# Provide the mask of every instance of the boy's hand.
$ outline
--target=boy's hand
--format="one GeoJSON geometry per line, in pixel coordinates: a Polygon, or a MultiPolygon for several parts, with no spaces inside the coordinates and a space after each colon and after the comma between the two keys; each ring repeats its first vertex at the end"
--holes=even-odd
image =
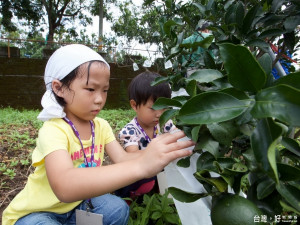
{"type": "Polygon", "coordinates": [[[158,173],[167,165],[172,161],[176,159],[188,156],[192,154],[192,151],[185,149],[196,144],[190,140],[186,141],[177,141],[185,136],[184,132],[180,131],[172,134],[167,133],[159,136],[152,140],[143,153],[139,159],[141,171],[145,172],[144,177],[152,177],[158,173]]]}

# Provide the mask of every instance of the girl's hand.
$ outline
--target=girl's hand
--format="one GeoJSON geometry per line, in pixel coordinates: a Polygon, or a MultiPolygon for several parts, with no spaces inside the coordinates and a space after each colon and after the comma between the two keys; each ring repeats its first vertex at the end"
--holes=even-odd
{"type": "Polygon", "coordinates": [[[192,152],[183,148],[186,148],[195,144],[191,141],[176,141],[185,136],[182,131],[171,134],[163,134],[152,140],[145,150],[134,153],[126,153],[116,140],[105,146],[116,163],[111,165],[98,167],[86,168],[74,168],[71,158],[67,150],[56,150],[45,156],[45,166],[48,180],[51,187],[57,198],[63,202],[72,202],[89,198],[109,193],[122,187],[126,186],[144,178],[152,177],[162,171],[166,165],[177,158],[189,156],[192,152]]]}
{"type": "Polygon", "coordinates": [[[188,156],[192,154],[192,151],[185,149],[196,144],[190,140],[186,141],[176,141],[185,136],[184,132],[180,131],[172,134],[168,133],[159,136],[152,140],[145,150],[141,151],[144,153],[138,158],[138,162],[140,167],[140,171],[144,173],[145,178],[151,177],[157,174],[162,171],[165,166],[175,159],[188,156]]]}

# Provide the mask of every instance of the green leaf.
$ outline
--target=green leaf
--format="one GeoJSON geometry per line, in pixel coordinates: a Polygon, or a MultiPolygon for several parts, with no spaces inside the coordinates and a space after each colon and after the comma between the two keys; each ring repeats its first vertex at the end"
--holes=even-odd
{"type": "Polygon", "coordinates": [[[243,173],[248,171],[248,170],[247,166],[240,162],[236,163],[234,163],[232,167],[233,168],[225,168],[228,170],[234,172],[243,173]]]}
{"type": "Polygon", "coordinates": [[[188,203],[196,201],[201,198],[205,197],[209,195],[208,193],[195,193],[184,191],[180,189],[173,187],[169,187],[168,190],[173,197],[177,200],[181,202],[185,202],[188,203]]]}
{"type": "Polygon", "coordinates": [[[187,101],[187,97],[185,96],[177,96],[172,98],[172,99],[179,101],[182,105],[186,103],[187,101]]]}
{"type": "Polygon", "coordinates": [[[251,114],[256,118],[274,117],[279,120],[289,124],[289,125],[299,127],[300,125],[299,114],[300,116],[300,98],[297,96],[300,96],[300,90],[291,87],[286,85],[279,85],[273,87],[267,88],[263,90],[256,95],[256,101],[254,106],[251,111],[251,114]]]}
{"type": "Polygon", "coordinates": [[[282,23],[282,22],[285,18],[285,16],[284,15],[268,14],[266,15],[264,15],[259,21],[261,27],[266,28],[272,27],[272,25],[278,26],[278,23],[282,23]]]}
{"type": "Polygon", "coordinates": [[[170,214],[170,213],[174,213],[174,210],[171,206],[167,205],[165,205],[167,206],[163,208],[163,213],[170,214]]]}
{"type": "Polygon", "coordinates": [[[220,92],[228,94],[240,100],[249,99],[249,96],[244,92],[235,88],[231,87],[232,88],[227,88],[220,90],[220,92]]]}
{"type": "Polygon", "coordinates": [[[213,81],[212,83],[219,89],[233,88],[232,87],[232,86],[228,81],[228,77],[226,76],[223,77],[213,81]]]}
{"type": "Polygon", "coordinates": [[[269,54],[266,53],[262,55],[258,60],[259,63],[264,70],[265,72],[265,74],[272,76],[271,74],[272,68],[272,60],[269,54]]]}
{"type": "Polygon", "coordinates": [[[177,163],[177,166],[185,168],[188,168],[190,165],[190,157],[191,156],[180,159],[177,163]]]}
{"type": "Polygon", "coordinates": [[[264,41],[260,39],[255,39],[253,40],[252,40],[246,43],[246,46],[251,46],[258,47],[262,49],[268,48],[270,45],[264,41]]]}
{"type": "Polygon", "coordinates": [[[186,88],[186,92],[192,97],[196,95],[197,93],[197,82],[194,80],[190,80],[187,85],[186,88]]]}
{"type": "Polygon", "coordinates": [[[232,166],[236,163],[234,159],[232,158],[222,157],[218,157],[217,160],[218,165],[221,170],[220,172],[223,173],[223,170],[226,168],[232,168],[232,166]]]}
{"type": "Polygon", "coordinates": [[[228,25],[233,24],[237,22],[236,19],[236,9],[237,5],[236,4],[232,4],[228,9],[225,14],[224,19],[225,23],[228,25]]]}
{"type": "Polygon", "coordinates": [[[300,212],[300,190],[292,186],[285,184],[284,185],[281,181],[276,187],[277,190],[284,199],[293,207],[299,212],[300,212]]]}
{"type": "Polygon", "coordinates": [[[201,5],[203,4],[195,3],[191,3],[194,5],[199,9],[200,13],[204,15],[205,13],[205,6],[201,5]]]}
{"type": "Polygon", "coordinates": [[[229,95],[224,93],[212,92],[207,92],[198,95],[192,98],[185,103],[180,110],[177,118],[184,123],[189,124],[208,124],[220,122],[232,119],[238,116],[244,112],[248,108],[249,102],[241,101],[229,95]]]}
{"type": "Polygon", "coordinates": [[[281,77],[274,82],[274,86],[276,85],[285,84],[289,86],[293,87],[297,89],[300,89],[300,72],[296,72],[294,73],[290,73],[289,75],[281,77]]]}
{"type": "Polygon", "coordinates": [[[155,86],[156,85],[164,82],[168,82],[169,81],[169,77],[165,77],[161,76],[163,77],[156,77],[154,81],[152,83],[151,81],[151,86],[155,86]]]}
{"type": "Polygon", "coordinates": [[[274,181],[270,178],[266,179],[261,182],[257,185],[257,196],[258,200],[260,200],[266,197],[272,193],[274,191],[275,187],[276,186],[274,181]]]}
{"type": "Polygon", "coordinates": [[[300,211],[298,211],[285,202],[280,200],[280,202],[279,200],[281,207],[282,205],[282,208],[286,210],[286,211],[293,212],[299,215],[300,213],[300,211]]]}
{"type": "Polygon", "coordinates": [[[230,6],[234,3],[234,0],[230,0],[226,1],[224,5],[224,9],[227,11],[230,6]]]}
{"type": "Polygon", "coordinates": [[[176,46],[171,48],[171,50],[170,55],[166,58],[166,62],[167,61],[180,53],[182,49],[178,46],[180,45],[176,45],[176,46]]]}
{"type": "Polygon", "coordinates": [[[216,66],[214,58],[212,56],[209,51],[204,51],[203,58],[205,65],[206,68],[211,69],[216,69],[216,66]]]}
{"type": "Polygon", "coordinates": [[[251,29],[252,31],[253,24],[254,26],[255,19],[257,15],[262,9],[260,5],[259,4],[255,4],[247,13],[245,17],[244,18],[243,22],[243,26],[242,30],[244,34],[247,34],[251,29]]]}
{"type": "Polygon", "coordinates": [[[280,175],[280,180],[285,181],[299,181],[300,179],[300,169],[296,167],[287,164],[279,163],[277,165],[278,171],[280,175]]]}
{"type": "Polygon", "coordinates": [[[230,146],[232,141],[239,133],[238,127],[231,121],[216,124],[218,123],[215,123],[207,125],[207,127],[214,138],[216,140],[220,143],[227,146],[230,146]]]}
{"type": "Polygon", "coordinates": [[[223,77],[223,74],[217,70],[209,69],[202,69],[194,72],[186,79],[189,80],[195,80],[200,83],[207,83],[211,82],[215,80],[223,77]]]}
{"type": "Polygon", "coordinates": [[[206,170],[213,170],[217,172],[217,171],[214,166],[213,163],[215,160],[214,156],[210,153],[209,152],[205,152],[201,154],[197,160],[197,164],[196,162],[197,167],[197,171],[206,170]]]}
{"type": "Polygon", "coordinates": [[[266,75],[264,71],[251,53],[246,46],[239,46],[228,43],[224,44],[220,44],[220,54],[222,59],[224,63],[225,68],[228,73],[229,82],[236,88],[241,90],[246,91],[256,92],[260,90],[264,87],[266,80],[266,75]]]}
{"type": "Polygon", "coordinates": [[[244,13],[244,4],[240,1],[237,2],[236,13],[236,22],[240,30],[241,28],[242,30],[243,25],[244,13]]]}
{"type": "Polygon", "coordinates": [[[186,136],[190,139],[192,138],[191,134],[192,128],[191,126],[184,126],[180,129],[183,130],[186,136]]]}
{"type": "Polygon", "coordinates": [[[153,194],[146,205],[146,207],[142,213],[142,220],[140,224],[143,225],[149,224],[148,223],[150,212],[150,208],[151,208],[154,197],[154,196],[153,194]]]}
{"type": "Polygon", "coordinates": [[[164,124],[174,116],[179,111],[176,109],[169,109],[165,111],[164,111],[160,117],[159,120],[160,127],[163,131],[164,125],[164,124]]]}
{"type": "Polygon", "coordinates": [[[284,44],[287,48],[289,51],[294,52],[294,50],[296,43],[296,38],[295,33],[296,32],[292,31],[288,33],[285,33],[284,36],[284,44]]]}
{"type": "Polygon", "coordinates": [[[173,20],[168,20],[164,25],[163,27],[164,31],[167,35],[170,35],[171,34],[171,30],[172,26],[180,25],[184,25],[182,24],[184,23],[176,22],[173,20]]]}
{"type": "Polygon", "coordinates": [[[165,1],[166,5],[167,8],[171,8],[172,4],[172,0],[167,0],[165,1]]]}
{"type": "Polygon", "coordinates": [[[298,15],[294,16],[291,16],[286,19],[283,24],[284,24],[284,28],[289,32],[293,31],[300,23],[300,16],[298,15]]]}
{"type": "Polygon", "coordinates": [[[293,181],[289,181],[288,184],[292,186],[293,186],[299,190],[300,190],[300,182],[293,181]]]}
{"type": "Polygon", "coordinates": [[[282,128],[278,125],[271,119],[261,119],[252,134],[250,139],[253,152],[257,162],[261,164],[265,171],[269,172],[273,171],[277,182],[279,181],[277,170],[275,153],[276,149],[276,145],[281,137],[282,128]]]}
{"type": "Polygon", "coordinates": [[[248,149],[247,151],[242,154],[246,161],[246,164],[249,170],[252,171],[256,170],[257,168],[257,162],[256,160],[252,149],[248,149]]]}
{"type": "Polygon", "coordinates": [[[172,99],[163,97],[159,97],[155,102],[152,107],[154,110],[158,110],[165,109],[171,107],[181,107],[181,103],[179,101],[172,99]]]}
{"type": "Polygon", "coordinates": [[[179,218],[178,214],[176,213],[164,213],[163,215],[165,220],[169,223],[172,224],[178,224],[179,218]]]}
{"type": "Polygon", "coordinates": [[[196,142],[198,141],[199,133],[201,126],[197,126],[193,127],[193,128],[191,132],[192,135],[192,139],[195,143],[196,142]]]}
{"type": "Polygon", "coordinates": [[[157,211],[155,212],[151,215],[151,219],[154,220],[156,220],[162,217],[162,212],[157,211]]]}
{"type": "Polygon", "coordinates": [[[164,225],[164,223],[161,217],[156,223],[156,225],[164,225]]]}
{"type": "Polygon", "coordinates": [[[235,179],[234,176],[225,174],[220,174],[220,175],[229,186],[232,187],[234,184],[235,179]]]}
{"type": "Polygon", "coordinates": [[[210,46],[213,41],[214,37],[213,36],[209,36],[200,41],[185,43],[180,44],[179,47],[182,48],[191,49],[195,50],[199,47],[206,49],[210,46]]]}
{"type": "Polygon", "coordinates": [[[218,157],[221,153],[219,151],[219,142],[215,141],[211,136],[204,135],[206,136],[201,136],[201,137],[198,143],[197,142],[196,148],[199,148],[209,152],[215,156],[218,157]]]}
{"type": "Polygon", "coordinates": [[[282,145],[288,150],[296,155],[300,157],[300,147],[297,141],[286,137],[283,137],[282,141],[281,142],[282,145]]]}
{"type": "Polygon", "coordinates": [[[272,36],[276,37],[281,35],[285,33],[287,31],[280,29],[270,29],[268,30],[267,30],[263,32],[259,35],[259,38],[263,38],[261,39],[268,37],[274,37],[272,36]]]}
{"type": "Polygon", "coordinates": [[[223,192],[225,192],[227,189],[228,185],[226,181],[221,177],[204,177],[201,175],[205,172],[202,171],[201,171],[194,173],[195,178],[199,181],[201,182],[205,182],[216,187],[218,191],[223,192]]]}
{"type": "Polygon", "coordinates": [[[271,10],[269,11],[273,12],[276,12],[282,5],[285,1],[286,0],[274,0],[270,3],[273,4],[271,6],[271,10]]]}

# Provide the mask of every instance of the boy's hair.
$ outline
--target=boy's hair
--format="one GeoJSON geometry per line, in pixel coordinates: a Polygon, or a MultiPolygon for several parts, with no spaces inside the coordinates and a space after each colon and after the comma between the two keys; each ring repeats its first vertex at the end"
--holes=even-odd
{"type": "Polygon", "coordinates": [[[147,71],[136,76],[131,82],[128,88],[128,92],[129,100],[133,100],[135,101],[137,106],[141,105],[141,104],[145,105],[148,100],[148,99],[152,98],[153,102],[155,102],[157,98],[162,97],[171,98],[171,89],[168,83],[166,82],[161,83],[153,86],[151,86],[151,82],[153,82],[157,77],[161,77],[162,76],[158,74],[153,72],[147,71]]]}
{"type": "MultiPolygon", "coordinates": [[[[62,84],[61,88],[65,87],[69,89],[71,84],[80,73],[81,69],[82,69],[81,66],[83,65],[80,65],[72,71],[65,77],[61,80],[60,81],[62,84]]],[[[105,63],[101,61],[95,60],[93,60],[88,62],[87,71],[87,81],[86,83],[88,84],[90,72],[90,68],[92,64],[92,63],[97,62],[101,64],[105,65],[105,63]]],[[[53,91],[52,91],[57,101],[61,106],[65,106],[66,104],[65,100],[61,97],[60,97],[53,91]]]]}

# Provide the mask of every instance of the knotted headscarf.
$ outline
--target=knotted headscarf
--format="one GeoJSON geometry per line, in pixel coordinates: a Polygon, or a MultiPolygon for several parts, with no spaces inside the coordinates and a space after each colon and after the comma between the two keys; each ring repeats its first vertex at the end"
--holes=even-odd
{"type": "Polygon", "coordinates": [[[79,66],[84,63],[94,60],[102,61],[110,68],[109,64],[96,52],[88,47],[80,44],[73,44],[62,47],[55,51],[49,59],[46,66],[44,75],[44,79],[46,87],[46,91],[43,96],[41,102],[43,109],[37,118],[43,121],[46,121],[52,118],[62,118],[66,115],[63,108],[57,101],[52,91],[52,81],[56,79],[61,80],[65,77],[72,71],[79,66]]]}

